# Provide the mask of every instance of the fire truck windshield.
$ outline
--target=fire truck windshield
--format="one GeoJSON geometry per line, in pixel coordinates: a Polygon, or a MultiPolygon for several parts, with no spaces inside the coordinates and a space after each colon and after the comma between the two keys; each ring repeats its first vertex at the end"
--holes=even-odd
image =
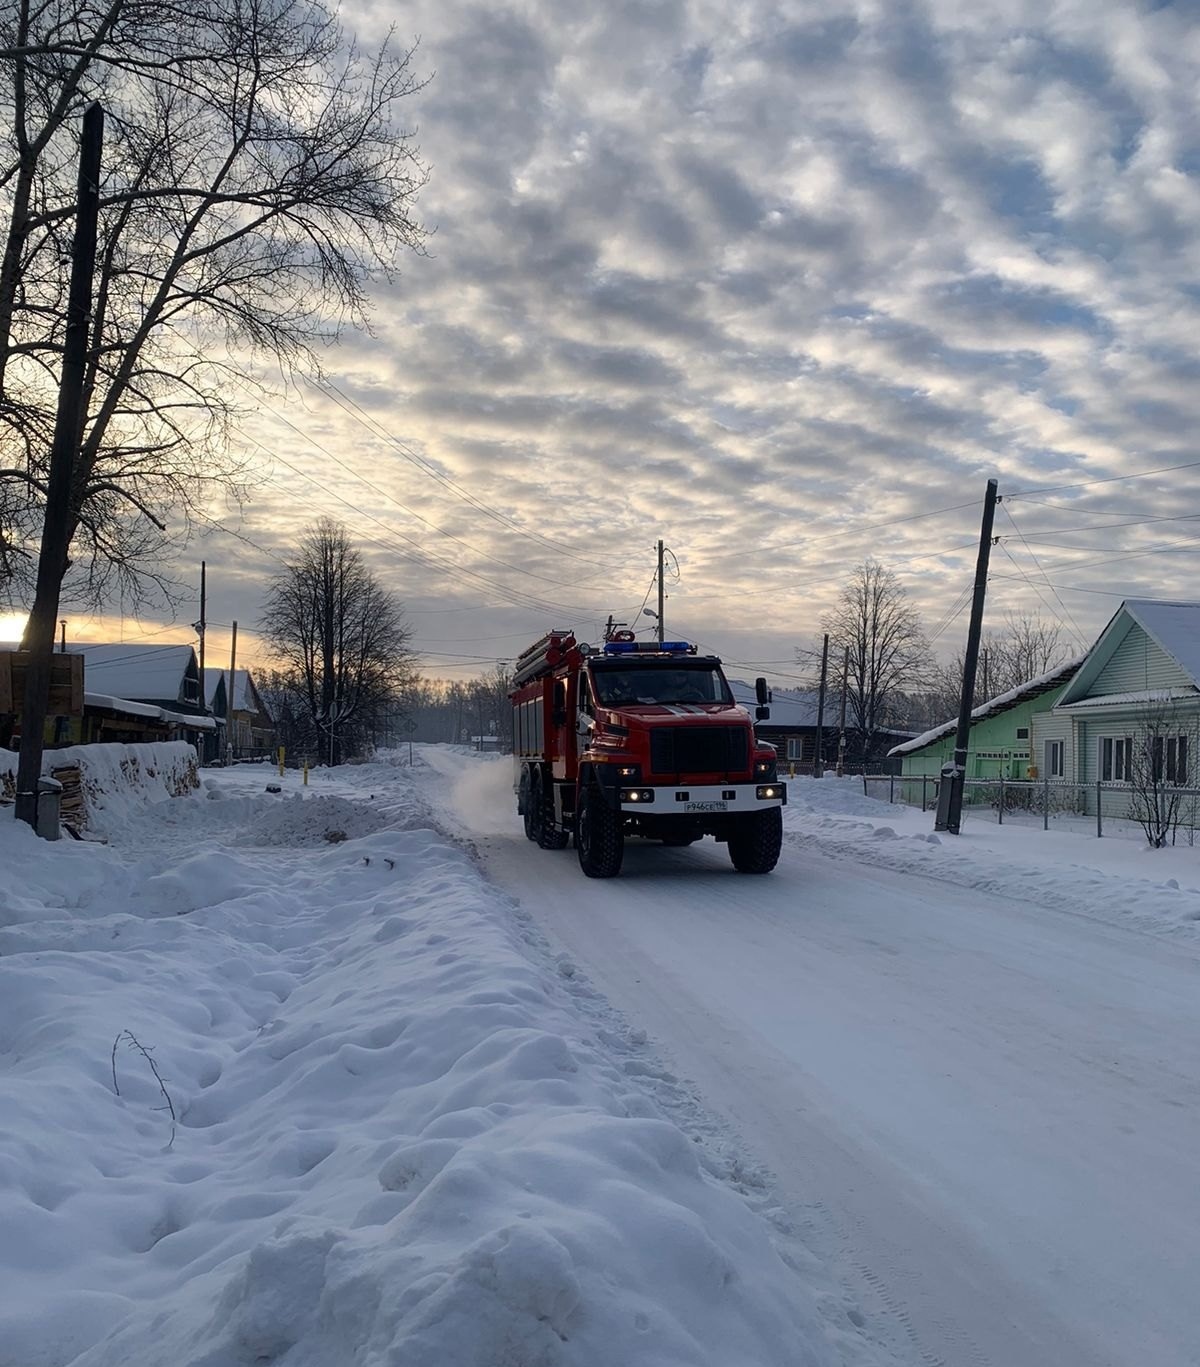
{"type": "Polygon", "coordinates": [[[709,666],[667,668],[631,665],[625,668],[597,670],[593,673],[598,701],[608,706],[695,703],[733,703],[732,696],[720,671],[709,666]]]}

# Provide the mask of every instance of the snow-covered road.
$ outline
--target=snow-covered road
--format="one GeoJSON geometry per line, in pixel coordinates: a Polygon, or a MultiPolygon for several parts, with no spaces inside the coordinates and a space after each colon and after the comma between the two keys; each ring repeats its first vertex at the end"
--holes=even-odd
{"type": "MultiPolygon", "coordinates": [[[[1161,938],[1115,924],[1104,906],[1093,916],[1039,907],[1009,893],[1003,896],[872,865],[869,839],[857,859],[821,855],[793,821],[781,867],[768,879],[738,877],[712,841],[680,852],[634,843],[619,880],[595,883],[582,877],[572,851],[545,853],[525,842],[509,803],[507,766],[428,750],[453,788],[446,815],[471,833],[488,870],[635,1026],[641,1026],[776,1175],[779,1193],[807,1243],[836,1266],[880,1324],[891,1323],[899,1356],[951,1367],[1194,1367],[1200,1360],[1200,1307],[1193,1272],[1200,1260],[1200,1185],[1195,1174],[1200,1108],[1200,952],[1193,937],[1161,938]]],[[[1101,901],[1106,884],[1081,873],[1101,901]]]]}

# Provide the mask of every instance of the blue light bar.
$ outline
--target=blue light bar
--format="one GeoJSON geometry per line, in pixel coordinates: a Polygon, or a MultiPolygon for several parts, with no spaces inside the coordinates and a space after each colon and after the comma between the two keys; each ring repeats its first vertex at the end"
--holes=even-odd
{"type": "Polygon", "coordinates": [[[691,653],[692,647],[689,643],[681,641],[659,643],[655,642],[616,641],[606,643],[604,650],[605,654],[649,653],[691,653]]]}

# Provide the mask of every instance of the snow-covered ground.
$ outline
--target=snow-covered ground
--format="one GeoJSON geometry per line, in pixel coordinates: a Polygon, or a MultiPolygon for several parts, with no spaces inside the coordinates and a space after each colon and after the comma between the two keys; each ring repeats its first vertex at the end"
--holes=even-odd
{"type": "MultiPolygon", "coordinates": [[[[518,905],[486,883],[468,845],[432,830],[426,795],[444,786],[436,769],[378,764],[315,774],[309,791],[263,767],[205,773],[199,795],[155,802],[114,795],[94,823],[109,844],[44,843],[0,810],[0,1361],[3,1367],[230,1367],[269,1362],[291,1367],[550,1367],[591,1364],[880,1364],[888,1361],[850,1301],[795,1239],[773,1225],[765,1188],[720,1131],[564,959],[555,959],[518,905]]],[[[496,772],[473,767],[462,792],[496,772]]]]}
{"type": "Polygon", "coordinates": [[[1200,1061],[1200,853],[973,824],[961,838],[931,837],[932,817],[865,798],[853,780],[794,781],[781,867],[767,879],[738,876],[712,841],[681,851],[633,843],[618,881],[584,880],[572,851],[542,852],[524,840],[513,808],[508,762],[420,746],[415,767],[383,762],[314,773],[309,791],[261,766],[205,773],[200,794],[166,801],[115,799],[97,818],[108,845],[42,842],[0,815],[0,1367],[385,1367],[621,1367],[941,1364],[960,1367],[1196,1367],[1200,1321],[1191,1273],[1200,1258],[1200,1184],[1193,1179],[1200,1061]]]}

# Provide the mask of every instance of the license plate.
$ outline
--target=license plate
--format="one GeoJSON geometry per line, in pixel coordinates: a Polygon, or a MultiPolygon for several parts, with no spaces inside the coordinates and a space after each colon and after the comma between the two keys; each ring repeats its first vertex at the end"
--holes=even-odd
{"type": "Polygon", "coordinates": [[[728,810],[728,802],[723,800],[713,800],[709,801],[690,801],[683,804],[685,812],[723,812],[728,810]]]}

